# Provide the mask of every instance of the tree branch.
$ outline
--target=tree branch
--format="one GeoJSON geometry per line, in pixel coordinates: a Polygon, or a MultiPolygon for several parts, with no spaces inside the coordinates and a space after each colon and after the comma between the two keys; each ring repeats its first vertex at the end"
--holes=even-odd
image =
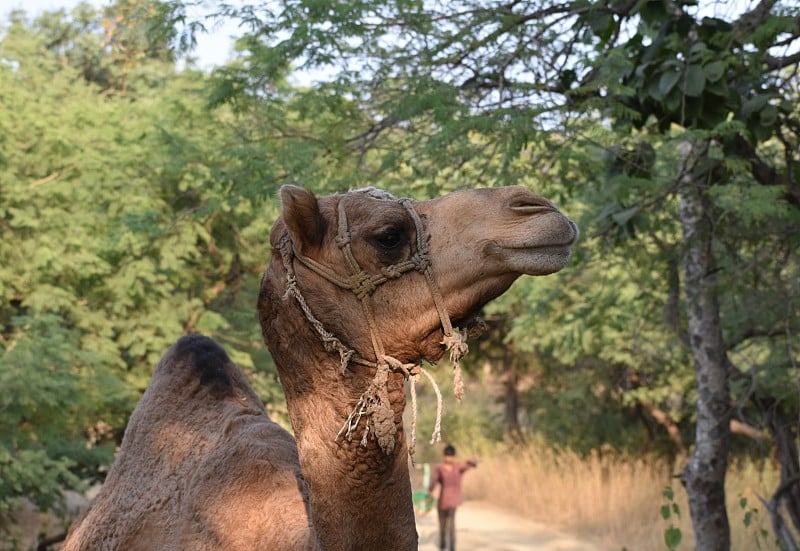
{"type": "Polygon", "coordinates": [[[668,413],[661,410],[650,403],[643,400],[638,400],[641,407],[650,414],[657,423],[665,428],[671,440],[675,445],[678,451],[680,456],[686,456],[686,448],[682,440],[681,434],[678,426],[668,413]]]}
{"type": "Polygon", "coordinates": [[[767,54],[765,57],[767,67],[771,70],[777,70],[800,63],[800,51],[790,55],[781,57],[777,57],[767,54]]]}
{"type": "Polygon", "coordinates": [[[730,426],[731,433],[743,435],[760,442],[769,440],[770,436],[762,431],[752,426],[735,419],[731,419],[730,426]]]}
{"type": "Polygon", "coordinates": [[[733,35],[736,40],[740,42],[746,42],[755,29],[761,25],[768,16],[772,8],[777,2],[777,0],[762,0],[753,10],[743,13],[733,24],[733,35]]]}
{"type": "MultiPolygon", "coordinates": [[[[783,327],[768,329],[760,329],[753,327],[749,327],[740,334],[726,342],[726,351],[730,351],[737,347],[740,344],[750,339],[757,338],[769,338],[786,336],[787,332],[787,328],[783,327]]],[[[788,331],[794,332],[798,330],[797,328],[789,328],[788,331]]]]}
{"type": "Polygon", "coordinates": [[[782,548],[788,551],[798,551],[798,547],[792,535],[791,531],[784,520],[778,509],[782,495],[792,486],[800,482],[800,477],[795,477],[784,482],[780,486],[768,503],[764,498],[757,494],[758,498],[764,506],[770,516],[775,535],[782,544],[782,548]]]}
{"type": "Polygon", "coordinates": [[[782,173],[775,167],[765,162],[761,159],[753,146],[742,135],[737,135],[734,139],[733,147],[735,153],[744,159],[750,166],[751,173],[757,182],[762,185],[769,186],[780,186],[784,188],[784,196],[787,202],[800,209],[800,186],[789,177],[788,173],[782,173]]]}

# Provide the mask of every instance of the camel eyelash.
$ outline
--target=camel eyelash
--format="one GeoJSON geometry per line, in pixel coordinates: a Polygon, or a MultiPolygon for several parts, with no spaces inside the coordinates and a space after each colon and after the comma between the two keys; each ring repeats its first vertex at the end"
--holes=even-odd
{"type": "Polygon", "coordinates": [[[397,228],[390,228],[377,233],[370,238],[371,241],[380,248],[388,251],[395,250],[405,245],[409,242],[409,238],[407,234],[403,229],[397,228]]]}

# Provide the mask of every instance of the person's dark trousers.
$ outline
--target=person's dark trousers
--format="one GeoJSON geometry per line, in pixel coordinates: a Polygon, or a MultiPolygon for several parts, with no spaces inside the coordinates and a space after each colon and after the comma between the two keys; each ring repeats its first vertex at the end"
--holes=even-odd
{"type": "Polygon", "coordinates": [[[455,508],[451,508],[449,509],[438,509],[439,527],[440,542],[439,546],[441,550],[455,551],[455,508]]]}

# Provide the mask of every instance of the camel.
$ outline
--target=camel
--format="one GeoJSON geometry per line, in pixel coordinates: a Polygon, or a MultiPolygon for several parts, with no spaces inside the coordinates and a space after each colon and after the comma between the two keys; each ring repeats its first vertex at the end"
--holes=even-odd
{"type": "Polygon", "coordinates": [[[421,361],[437,362],[450,349],[455,365],[466,350],[463,329],[486,303],[505,292],[520,275],[547,275],[565,267],[578,234],[577,226],[547,200],[520,186],[458,191],[427,201],[399,200],[373,187],[319,198],[301,187],[285,186],[280,189],[282,212],[270,234],[272,256],[261,283],[257,309],[264,339],[273,356],[285,394],[294,437],[266,416],[266,409],[222,347],[200,334],[183,337],[166,352],[130,419],[116,460],[91,508],[70,529],[64,551],[93,550],[326,550],[416,550],[418,544],[411,495],[407,438],[403,426],[406,380],[419,376],[421,361]]]}

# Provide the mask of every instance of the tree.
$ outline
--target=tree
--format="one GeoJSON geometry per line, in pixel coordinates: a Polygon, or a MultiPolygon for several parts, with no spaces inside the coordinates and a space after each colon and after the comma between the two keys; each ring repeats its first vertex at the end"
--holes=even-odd
{"type": "Polygon", "coordinates": [[[255,293],[265,259],[264,242],[276,204],[263,201],[275,189],[256,180],[260,173],[242,166],[225,145],[240,143],[240,127],[227,109],[208,110],[208,77],[196,71],[177,71],[168,53],[121,57],[104,43],[103,15],[85,5],[68,14],[60,11],[29,22],[22,13],[14,14],[0,36],[0,233],[0,386],[0,515],[11,511],[22,496],[46,508],[59,499],[63,489],[102,479],[130,414],[158,359],[177,336],[196,330],[219,336],[240,366],[251,373],[254,384],[265,397],[280,393],[249,303],[247,320],[236,307],[241,286],[255,293]],[[256,373],[254,356],[265,366],[256,373]]]}
{"type": "MultiPolygon", "coordinates": [[[[446,5],[402,1],[335,4],[289,1],[234,10],[255,27],[253,52],[258,54],[260,75],[272,76],[293,60],[302,68],[326,67],[333,75],[304,99],[334,94],[351,98],[370,115],[366,127],[343,140],[352,149],[373,151],[381,168],[400,172],[407,163],[417,181],[448,182],[512,181],[531,170],[515,162],[530,151],[556,150],[556,156],[593,144],[604,148],[608,165],[620,167],[620,175],[603,184],[608,202],[594,205],[600,218],[629,242],[654,244],[654,257],[678,276],[669,289],[670,324],[694,356],[698,412],[694,451],[682,477],[689,492],[697,549],[728,549],[729,543],[723,484],[729,445],[728,421],[733,414],[731,380],[759,380],[744,366],[734,366],[728,353],[735,325],[746,325],[734,305],[747,298],[740,277],[775,271],[784,290],[796,266],[797,157],[797,45],[799,36],[797,7],[764,0],[731,17],[717,3],[708,12],[688,1],[623,2],[576,0],[567,3],[454,1],[446,5]],[[740,240],[756,227],[778,236],[787,255],[775,263],[773,258],[747,274],[718,272],[761,245],[756,239],[740,240]],[[657,221],[667,218],[669,241],[654,232],[657,221]],[[739,290],[729,301],[724,292],[739,290]],[[732,196],[749,199],[735,205],[732,196]]],[[[763,347],[793,363],[792,341],[796,333],[796,300],[783,315],[785,343],[760,341],[763,347]]],[[[584,172],[568,186],[572,195],[583,195],[594,187],[584,172]]],[[[773,334],[778,320],[766,325],[753,321],[751,337],[773,334]]],[[[753,305],[760,321],[764,308],[753,305]]]]}

